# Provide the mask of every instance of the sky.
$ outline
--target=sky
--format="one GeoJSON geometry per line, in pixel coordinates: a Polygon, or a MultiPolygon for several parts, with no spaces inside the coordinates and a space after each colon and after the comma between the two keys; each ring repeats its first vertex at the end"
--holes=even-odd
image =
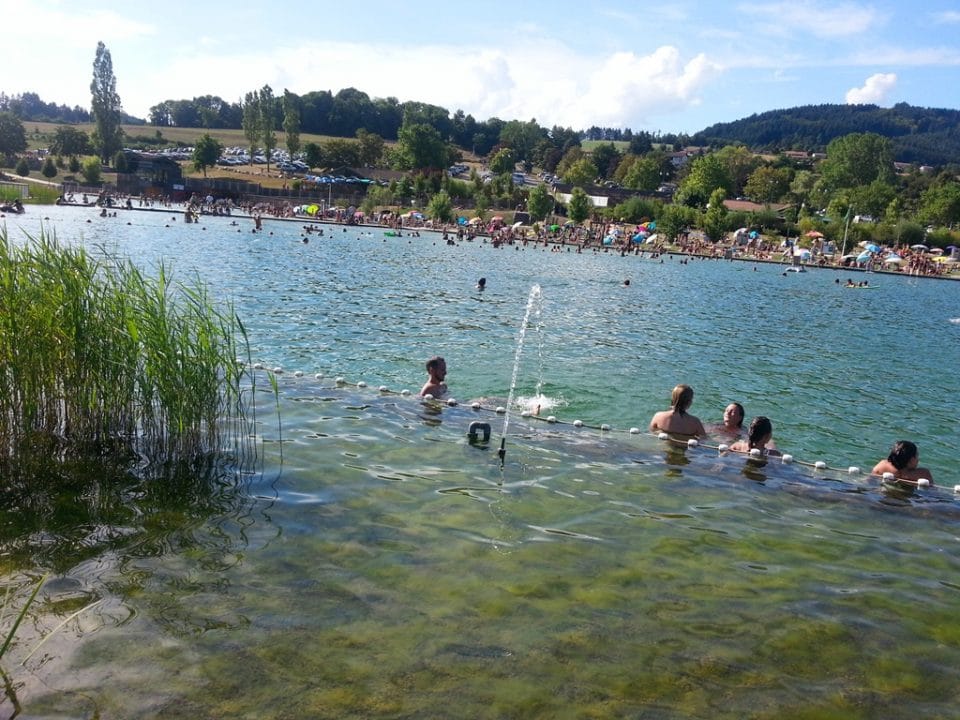
{"type": "Polygon", "coordinates": [[[662,133],[690,133],[771,110],[814,104],[870,103],[886,107],[902,102],[921,107],[960,109],[960,4],[956,0],[841,2],[818,0],[705,2],[628,0],[553,0],[483,0],[475,4],[419,0],[312,3],[277,0],[259,3],[213,0],[124,1],[0,0],[0,17],[17,19],[3,38],[4,62],[0,90],[8,95],[34,91],[43,101],[89,108],[93,64],[98,40],[109,49],[123,110],[146,120],[151,105],[210,94],[238,103],[246,93],[269,84],[276,95],[356,88],[372,97],[425,102],[484,121],[492,117],[582,130],[594,125],[662,133]]]}

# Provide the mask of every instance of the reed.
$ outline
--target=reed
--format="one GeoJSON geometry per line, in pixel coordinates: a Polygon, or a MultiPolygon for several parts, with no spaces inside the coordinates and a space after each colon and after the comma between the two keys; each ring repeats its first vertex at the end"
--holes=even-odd
{"type": "Polygon", "coordinates": [[[199,280],[190,285],[174,283],[166,266],[147,276],[130,262],[105,255],[94,257],[82,247],[64,246],[44,232],[19,245],[11,242],[6,231],[0,229],[0,458],[14,461],[32,452],[88,453],[133,452],[141,462],[187,461],[222,448],[228,440],[242,446],[247,433],[246,409],[253,380],[236,358],[249,353],[237,344],[246,340],[232,307],[214,306],[199,280]]]}

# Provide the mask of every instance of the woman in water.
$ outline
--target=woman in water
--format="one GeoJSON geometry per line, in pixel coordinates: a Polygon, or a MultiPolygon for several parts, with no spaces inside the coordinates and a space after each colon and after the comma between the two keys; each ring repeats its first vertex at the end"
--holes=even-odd
{"type": "Polygon", "coordinates": [[[746,438],[737,441],[730,445],[730,451],[749,453],[757,448],[762,456],[777,456],[781,455],[772,442],[772,424],[768,417],[758,416],[752,420],[746,438]]]}
{"type": "Polygon", "coordinates": [[[739,403],[733,402],[726,406],[723,415],[723,419],[722,423],[713,427],[713,433],[723,435],[735,440],[739,439],[743,432],[743,422],[745,415],[744,407],[739,403]]]}
{"type": "Polygon", "coordinates": [[[649,427],[651,432],[661,431],[673,434],[697,437],[704,437],[706,432],[700,420],[687,412],[693,400],[693,390],[689,385],[679,384],[673,390],[671,400],[671,409],[657,413],[652,417],[649,427]]]}
{"type": "Polygon", "coordinates": [[[917,446],[909,441],[901,440],[894,443],[887,458],[878,462],[872,470],[872,474],[880,476],[891,472],[896,478],[915,482],[920,479],[926,479],[933,483],[932,473],[926,468],[918,467],[919,453],[917,446]]]}

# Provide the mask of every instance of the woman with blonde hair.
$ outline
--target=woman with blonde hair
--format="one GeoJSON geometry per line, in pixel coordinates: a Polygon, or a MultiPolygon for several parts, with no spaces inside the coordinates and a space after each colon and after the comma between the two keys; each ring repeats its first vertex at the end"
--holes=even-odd
{"type": "Polygon", "coordinates": [[[673,389],[671,400],[671,409],[659,412],[654,415],[650,422],[649,428],[651,432],[666,432],[671,434],[695,437],[706,437],[706,432],[700,420],[687,412],[693,400],[693,388],[685,384],[680,384],[673,389]]]}

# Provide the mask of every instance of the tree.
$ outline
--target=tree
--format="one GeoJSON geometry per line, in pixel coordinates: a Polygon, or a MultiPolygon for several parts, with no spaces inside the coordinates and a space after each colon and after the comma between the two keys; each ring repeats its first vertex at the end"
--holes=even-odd
{"type": "Polygon", "coordinates": [[[579,187],[575,187],[571,194],[571,198],[568,204],[568,216],[576,223],[581,223],[589,217],[592,206],[592,202],[583,189],[579,187]]]}
{"type": "Polygon", "coordinates": [[[951,181],[940,183],[931,187],[923,194],[918,215],[924,221],[945,226],[960,221],[960,184],[951,181]]]}
{"type": "Polygon", "coordinates": [[[21,157],[16,164],[15,169],[16,174],[22,177],[28,176],[30,171],[29,164],[25,158],[21,157]]]}
{"type": "Polygon", "coordinates": [[[107,162],[122,146],[123,131],[120,125],[122,108],[120,98],[116,91],[116,79],[113,72],[111,54],[102,41],[98,43],[93,68],[93,78],[91,83],[92,109],[96,127],[94,134],[94,143],[103,162],[107,162]]]}
{"type": "Polygon", "coordinates": [[[76,174],[80,171],[81,165],[79,159],[75,156],[71,156],[71,157],[68,163],[68,168],[69,172],[76,174]]]}
{"type": "Polygon", "coordinates": [[[101,182],[101,163],[99,158],[95,157],[91,157],[86,159],[83,163],[81,171],[87,185],[99,185],[101,182]]]}
{"type": "Polygon", "coordinates": [[[313,142],[308,142],[305,146],[304,150],[305,154],[305,161],[311,169],[312,168],[323,166],[323,152],[320,144],[313,142]]]}
{"type": "Polygon", "coordinates": [[[895,178],[893,145],[890,139],[875,133],[852,133],[832,140],[827,147],[827,158],[821,165],[820,169],[823,180],[829,190],[834,191],[840,189],[868,185],[876,180],[891,184],[895,178]]]}
{"type": "Polygon", "coordinates": [[[446,167],[448,163],[448,147],[436,129],[429,125],[423,124],[417,124],[409,125],[405,124],[400,128],[395,157],[400,170],[411,170],[432,168],[437,169],[446,167]]]}
{"type": "Polygon", "coordinates": [[[545,219],[552,212],[555,202],[546,185],[541,183],[531,190],[528,197],[527,206],[531,220],[537,221],[545,219]]]}
{"type": "Polygon", "coordinates": [[[562,177],[565,182],[577,186],[582,186],[592,184],[597,176],[597,169],[593,161],[586,157],[582,157],[570,165],[564,173],[562,177]]]}
{"type": "Polygon", "coordinates": [[[714,242],[722,239],[726,231],[727,207],[723,204],[727,193],[722,189],[718,187],[710,196],[709,205],[703,219],[703,229],[708,239],[714,242]]]}
{"type": "Polygon", "coordinates": [[[711,195],[716,189],[721,188],[728,194],[732,191],[732,184],[727,165],[715,154],[709,154],[693,159],[687,176],[682,182],[673,202],[694,207],[701,207],[707,203],[711,195]]]}
{"type": "Polygon", "coordinates": [[[199,170],[203,172],[204,178],[207,178],[207,168],[214,166],[222,154],[223,150],[223,145],[217,140],[209,135],[209,133],[205,133],[195,144],[192,160],[194,170],[199,170]]]}
{"type": "Polygon", "coordinates": [[[251,161],[256,154],[259,142],[262,134],[261,127],[262,118],[260,108],[259,95],[256,91],[252,91],[245,94],[243,105],[242,122],[242,126],[244,134],[249,146],[249,154],[251,161]]]}
{"type": "Polygon", "coordinates": [[[270,164],[272,153],[278,143],[274,131],[274,96],[271,87],[267,84],[260,90],[259,97],[259,107],[261,115],[261,124],[262,142],[266,159],[267,171],[269,172],[270,164]]]}
{"type": "Polygon", "coordinates": [[[115,154],[112,162],[114,170],[118,173],[129,173],[127,157],[123,150],[118,150],[115,154]]]}
{"type": "Polygon", "coordinates": [[[691,208],[676,204],[671,204],[664,207],[663,211],[657,219],[657,233],[668,240],[673,241],[692,224],[693,218],[695,211],[691,208]]]}
{"type": "Polygon", "coordinates": [[[43,176],[49,179],[54,177],[58,174],[58,170],[52,156],[48,155],[45,160],[42,167],[41,172],[43,176]]]}
{"type": "Polygon", "coordinates": [[[515,167],[515,156],[513,150],[509,148],[501,148],[491,159],[489,165],[491,172],[498,175],[512,172],[515,167]]]}
{"type": "Polygon", "coordinates": [[[767,204],[772,203],[782,198],[789,189],[789,170],[782,168],[776,169],[769,166],[764,166],[754,170],[749,177],[744,187],[745,194],[755,202],[767,204]]]}
{"type": "Polygon", "coordinates": [[[446,192],[441,190],[432,197],[428,206],[428,215],[435,220],[446,223],[452,219],[452,212],[453,208],[451,198],[446,192]]]}
{"type": "Polygon", "coordinates": [[[59,125],[54,134],[54,138],[50,147],[50,151],[55,154],[65,156],[76,156],[90,153],[90,139],[87,133],[77,128],[66,125],[59,125]]]}
{"type": "Polygon", "coordinates": [[[647,191],[653,191],[659,187],[661,178],[659,164],[654,158],[645,157],[635,159],[623,175],[620,181],[625,187],[647,191]]]}
{"type": "Polygon", "coordinates": [[[597,168],[599,176],[605,179],[612,175],[620,161],[621,155],[616,149],[612,142],[601,144],[595,147],[591,153],[591,158],[597,168]]]}
{"type": "Polygon", "coordinates": [[[288,151],[292,159],[296,155],[300,148],[300,116],[296,94],[295,95],[285,88],[282,102],[284,115],[283,126],[286,136],[286,145],[288,151]]]}
{"type": "Polygon", "coordinates": [[[22,122],[12,112],[4,111],[0,113],[0,156],[12,156],[25,151],[28,146],[25,129],[22,122]]]}
{"type": "Polygon", "coordinates": [[[357,130],[356,137],[359,144],[360,156],[360,160],[363,165],[369,167],[376,167],[382,158],[384,149],[384,140],[379,134],[372,133],[362,128],[357,130]]]}

